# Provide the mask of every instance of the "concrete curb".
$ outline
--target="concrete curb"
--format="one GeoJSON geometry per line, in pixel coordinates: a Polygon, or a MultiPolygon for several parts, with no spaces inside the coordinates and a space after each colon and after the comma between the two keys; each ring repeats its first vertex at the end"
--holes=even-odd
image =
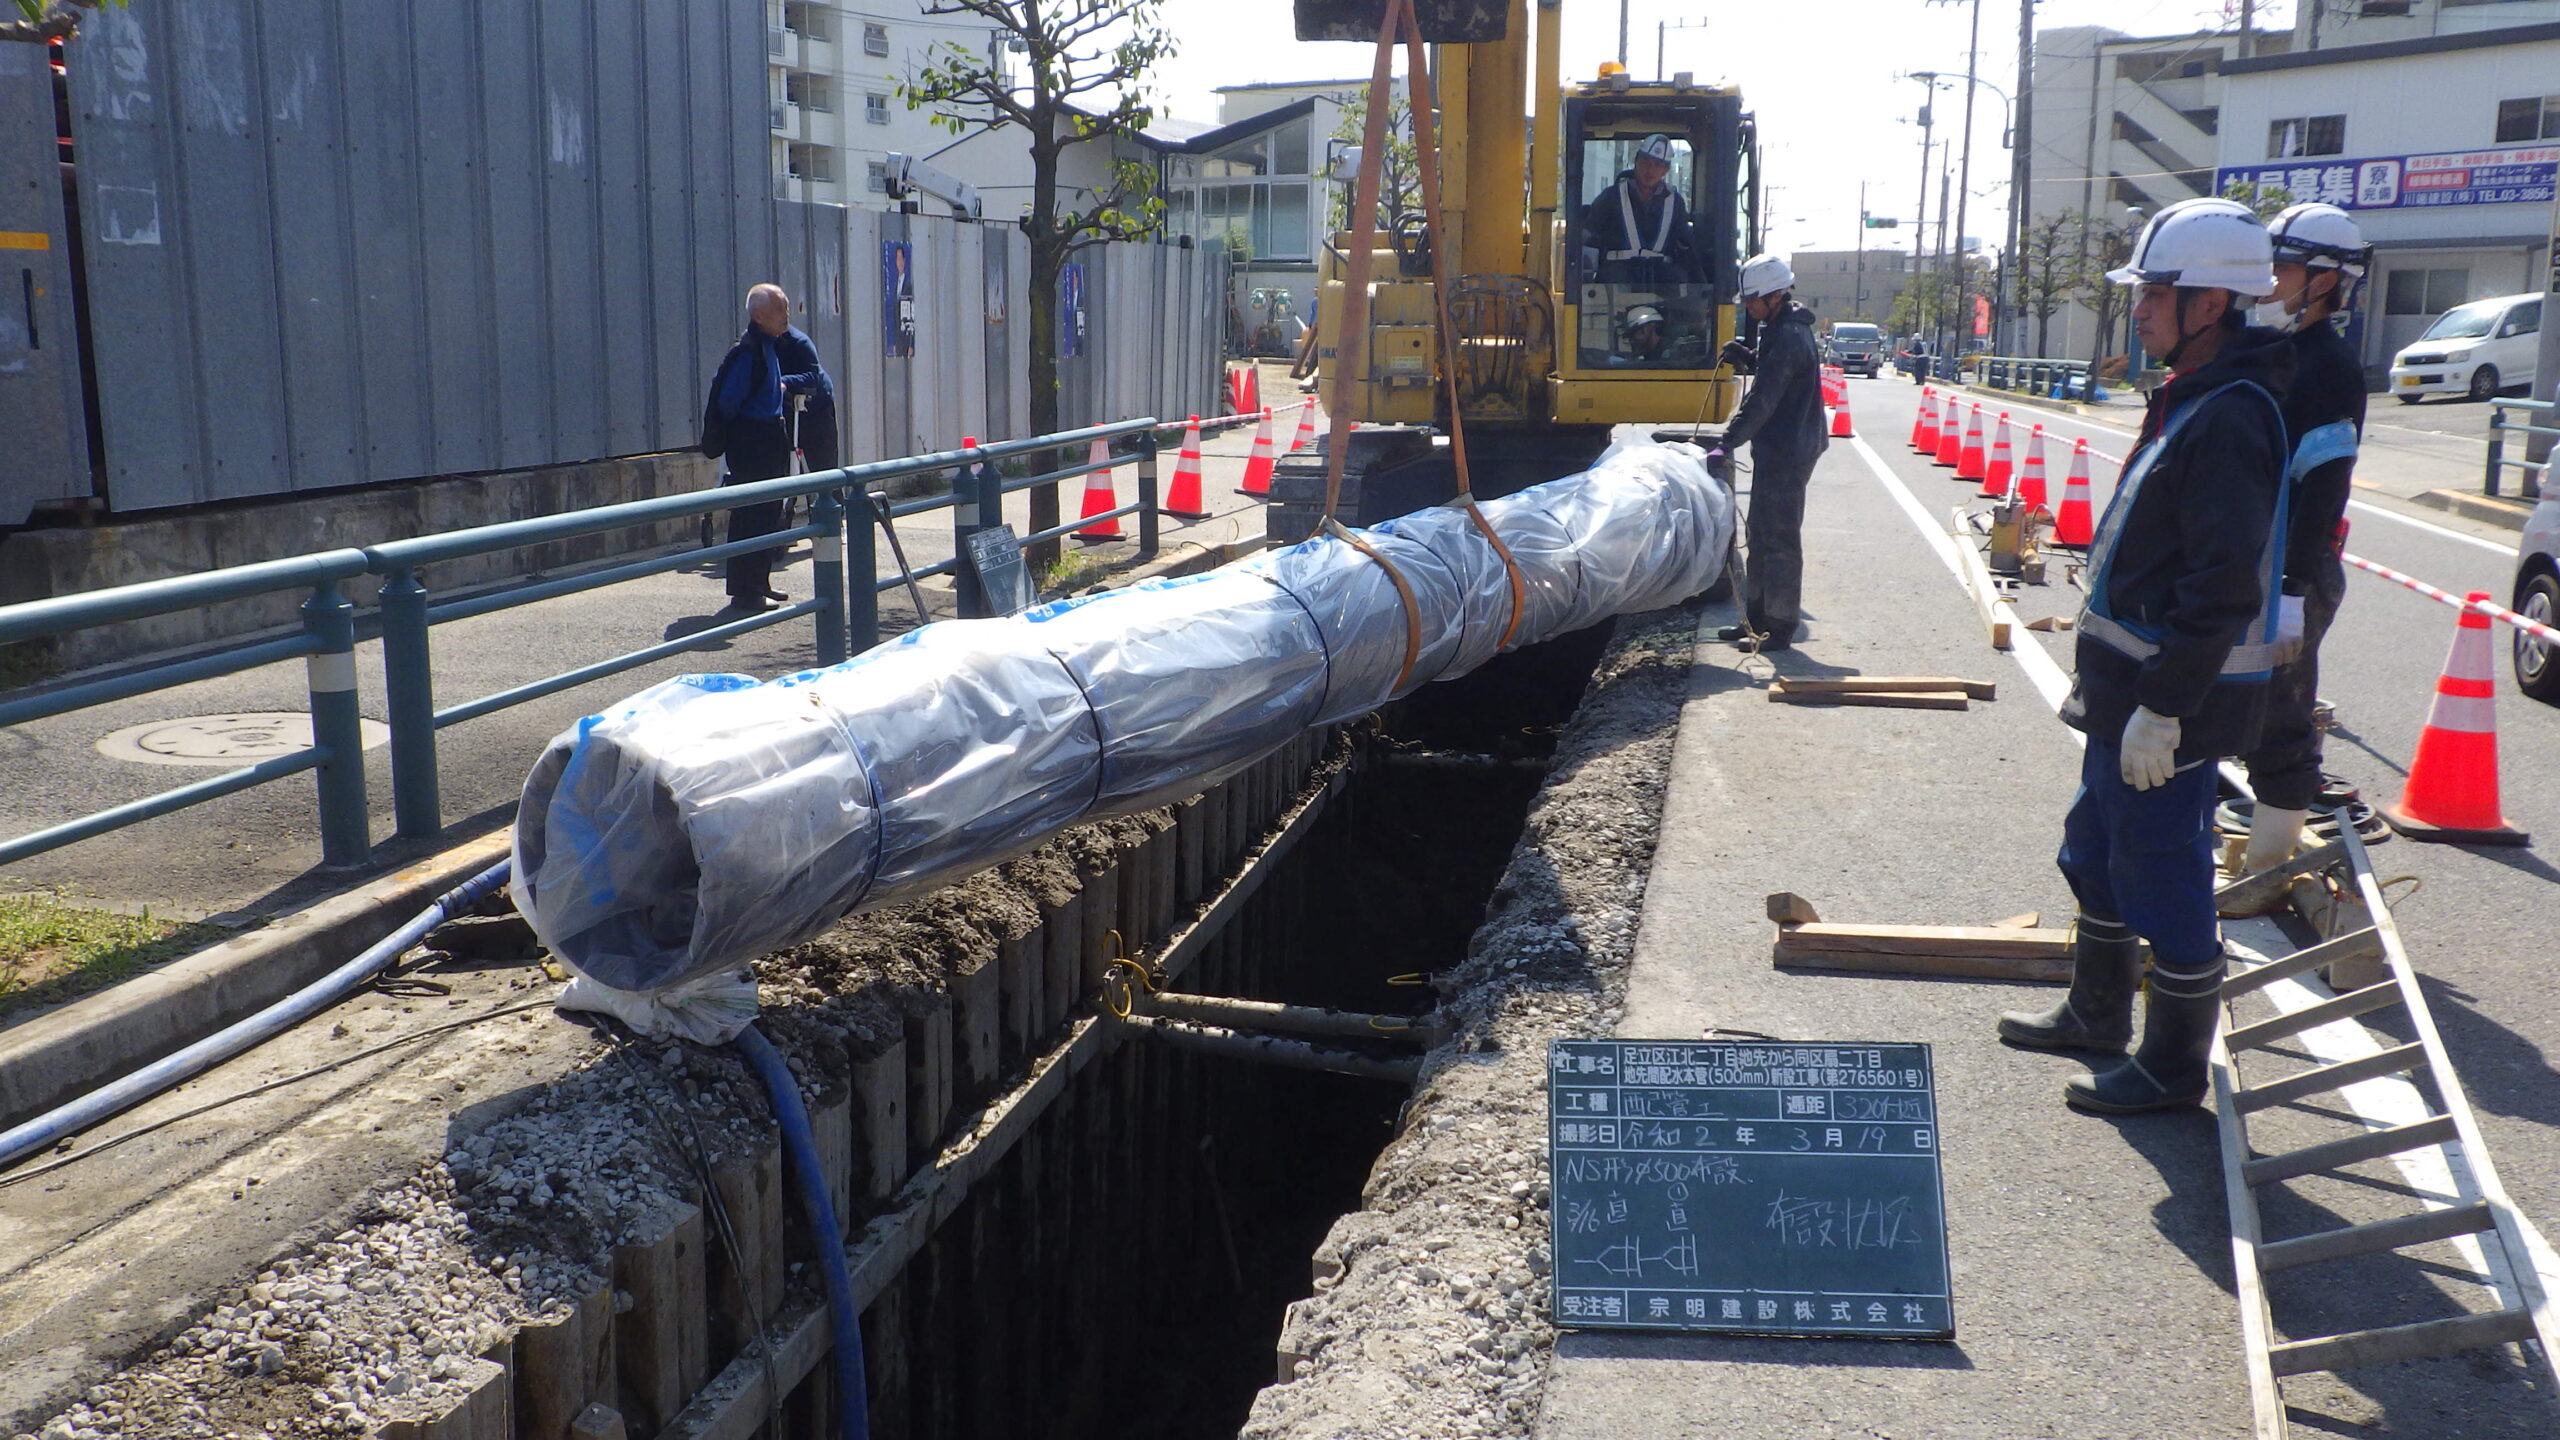
{"type": "Polygon", "coordinates": [[[164,967],[0,1031],[0,1127],[29,1119],[253,1013],[335,968],[384,936],[444,891],[508,855],[512,828],[479,838],[356,886],[259,928],[173,961],[164,967]]]}
{"type": "Polygon", "coordinates": [[[2432,489],[2407,497],[2412,503],[2456,514],[2466,518],[2518,532],[2523,530],[2534,507],[2533,503],[2446,489],[2432,489]]]}

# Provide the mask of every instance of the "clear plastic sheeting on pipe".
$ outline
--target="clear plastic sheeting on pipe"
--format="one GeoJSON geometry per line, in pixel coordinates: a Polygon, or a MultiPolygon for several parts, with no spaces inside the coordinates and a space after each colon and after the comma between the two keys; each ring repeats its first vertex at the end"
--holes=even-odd
{"type": "MultiPolygon", "coordinates": [[[[1414,592],[1421,647],[1402,691],[1409,618],[1393,581],[1375,560],[1326,535],[1187,579],[1160,580],[1002,618],[934,623],[842,664],[768,681],[705,674],[666,681],[580,723],[551,742],[527,779],[514,838],[517,900],[548,947],[580,973],[617,990],[648,993],[683,984],[819,934],[847,912],[909,899],[1031,847],[1076,822],[1180,799],[1250,765],[1309,727],[1351,719],[1423,684],[1464,674],[1496,655],[1512,617],[1512,583],[1500,556],[1462,506],[1399,517],[1364,534],[1414,592]]],[[[1690,445],[1616,445],[1587,471],[1480,507],[1519,565],[1526,599],[1512,648],[1696,595],[1718,579],[1734,533],[1733,501],[1690,445]]]]}

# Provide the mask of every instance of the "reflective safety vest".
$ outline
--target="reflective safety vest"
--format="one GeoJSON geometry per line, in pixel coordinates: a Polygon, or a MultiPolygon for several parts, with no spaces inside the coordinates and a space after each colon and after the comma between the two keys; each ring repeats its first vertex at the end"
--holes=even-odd
{"type": "MultiPolygon", "coordinates": [[[[1656,232],[1649,247],[1606,251],[1604,258],[1612,261],[1632,259],[1666,259],[1665,248],[1669,238],[1677,205],[1677,196],[1666,184],[1661,213],[1656,232]]],[[[1631,194],[1631,182],[1622,179],[1614,186],[1622,218],[1622,234],[1630,244],[1641,245],[1631,194]]]]}
{"type": "MultiPolygon", "coordinates": [[[[2122,533],[2142,486],[2185,423],[2207,401],[2238,388],[2253,392],[2275,412],[2279,435],[2283,433],[2282,411],[2272,395],[2253,381],[2235,380],[2184,404],[2170,414],[2158,434],[2131,457],[2097,529],[2090,551],[2088,594],[2077,627],[2083,634],[2139,662],[2159,652],[2161,632],[2154,627],[2112,615],[2108,603],[2112,565],[2122,533]]],[[[2220,670],[2219,682],[2254,683],[2267,681],[2275,666],[2275,646],[2280,626],[2281,588],[2292,484],[2303,471],[2300,450],[2289,463],[2287,482],[2277,487],[2276,504],[2257,568],[2262,597],[2260,611],[2234,643],[2220,670]]],[[[2316,437],[2333,428],[2325,425],[2312,433],[2316,437]]],[[[2314,465],[2337,457],[2327,452],[2314,465]]]]}

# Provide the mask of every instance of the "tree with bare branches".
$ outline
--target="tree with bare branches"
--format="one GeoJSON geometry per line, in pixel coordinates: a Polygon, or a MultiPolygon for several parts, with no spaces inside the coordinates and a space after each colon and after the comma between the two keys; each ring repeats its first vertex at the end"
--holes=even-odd
{"type": "MultiPolygon", "coordinates": [[[[1109,184],[1068,198],[1060,183],[1061,158],[1077,146],[1098,144],[1111,151],[1115,137],[1134,136],[1154,119],[1144,88],[1149,73],[1175,50],[1174,36],[1159,23],[1158,0],[938,0],[924,14],[973,16],[993,26],[995,45],[984,53],[948,43],[936,45],[901,91],[910,109],[930,109],[939,126],[961,137],[1017,126],[1025,133],[1032,169],[1031,195],[1022,223],[1030,239],[1029,410],[1033,432],[1046,435],[1060,429],[1058,377],[1059,278],[1073,253],[1092,245],[1144,236],[1159,227],[1164,207],[1154,171],[1142,164],[1114,157],[1109,184]],[[999,58],[1010,53],[1023,62],[1019,75],[999,58]]],[[[1055,485],[1032,491],[1033,528],[1050,528],[1060,521],[1055,485]]]]}
{"type": "Polygon", "coordinates": [[[2047,358],[2050,348],[2050,325],[2052,317],[2071,297],[2079,261],[2078,230],[2083,217],[2065,210],[2031,222],[2024,228],[2018,276],[2020,301],[2036,323],[2034,355],[2047,358]]]}

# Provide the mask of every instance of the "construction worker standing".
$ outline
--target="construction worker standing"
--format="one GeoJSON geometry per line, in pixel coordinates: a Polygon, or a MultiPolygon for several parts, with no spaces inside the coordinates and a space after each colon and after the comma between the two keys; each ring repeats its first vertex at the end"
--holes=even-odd
{"type": "Polygon", "coordinates": [[[2150,219],[2114,282],[2138,287],[2133,316],[2144,351],[2168,367],[2090,549],[2086,602],[2077,627],[2075,680],[2062,717],[2087,737],[2081,783],[2066,819],[2058,863],[2079,902],[2072,989],[2054,1010],[2001,1016],[1999,1034],[2032,1048],[2119,1051],[2129,1038],[2142,941],[2149,942],[2152,964],[2142,1042],[2128,1062],[2067,1082],[2069,1104],[2107,1113],[2187,1106],[2202,1098],[2226,958],[2215,915],[2212,822],[2218,761],[2257,744],[2277,633],[2289,446],[2280,405],[2295,367],[2291,338],[2243,326],[2249,303],[2275,290],[2268,230],[2247,207],[2217,197],[2173,203],[2150,219]]]}
{"type": "Polygon", "coordinates": [[[2287,209],[2270,222],[2277,292],[2254,311],[2255,323],[2290,336],[2297,369],[2284,409],[2291,442],[2283,626],[2261,741],[2244,756],[2255,797],[2244,871],[2267,870],[2291,857],[2323,784],[2321,737],[2312,715],[2317,701],[2319,648],[2346,593],[2341,555],[2345,512],[2366,409],[2366,395],[2359,358],[2330,321],[2351,306],[2368,268],[2370,249],[2350,215],[2333,205],[2306,202],[2287,209]]]}
{"type": "Polygon", "coordinates": [[[1760,326],[1753,385],[1708,459],[1709,472],[1730,479],[1730,452],[1746,442],[1752,444],[1753,472],[1744,536],[1748,554],[1744,591],[1744,623],[1721,628],[1718,637],[1730,642],[1754,641],[1760,651],[1787,651],[1796,639],[1801,612],[1801,527],[1807,489],[1815,463],[1828,445],[1814,313],[1792,300],[1792,270],[1784,259],[1764,253],[1745,261],[1739,288],[1745,311],[1760,326]]]}

